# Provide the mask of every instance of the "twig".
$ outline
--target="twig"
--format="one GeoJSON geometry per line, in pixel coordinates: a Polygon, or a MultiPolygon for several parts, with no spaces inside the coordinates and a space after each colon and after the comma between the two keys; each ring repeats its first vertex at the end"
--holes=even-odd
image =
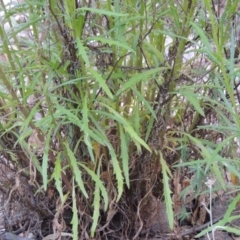
{"type": "Polygon", "coordinates": [[[9,202],[10,202],[12,195],[13,192],[19,188],[20,184],[19,176],[17,173],[15,180],[15,185],[14,186],[11,190],[8,198],[5,204],[4,205],[5,210],[6,209],[9,202]]]}
{"type": "MultiPolygon", "coordinates": [[[[209,222],[207,223],[206,223],[202,225],[197,227],[193,227],[191,230],[187,231],[184,232],[180,234],[180,236],[184,236],[189,235],[194,233],[199,232],[205,228],[209,226],[209,222]]],[[[212,224],[214,224],[219,221],[224,217],[225,213],[220,216],[212,220],[212,224]]]]}
{"type": "Polygon", "coordinates": [[[140,226],[136,234],[134,235],[133,240],[137,239],[137,238],[142,230],[143,226],[143,222],[140,215],[140,210],[142,201],[150,194],[153,188],[155,183],[154,183],[150,189],[147,193],[140,201],[138,205],[137,214],[140,221],[140,226]]]}

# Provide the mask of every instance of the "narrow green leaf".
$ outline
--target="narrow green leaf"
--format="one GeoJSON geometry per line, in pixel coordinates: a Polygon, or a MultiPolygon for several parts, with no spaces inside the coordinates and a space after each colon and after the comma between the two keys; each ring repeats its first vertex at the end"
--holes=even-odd
{"type": "Polygon", "coordinates": [[[138,89],[132,88],[132,90],[136,96],[137,96],[139,101],[142,101],[145,106],[147,109],[148,110],[149,110],[153,117],[156,119],[156,114],[149,102],[150,101],[147,101],[145,97],[138,91],[136,90],[138,89]]]}
{"type": "Polygon", "coordinates": [[[88,79],[90,78],[88,77],[82,77],[78,78],[72,79],[68,81],[64,81],[64,82],[55,86],[52,86],[54,87],[49,89],[51,90],[47,89],[50,91],[52,91],[52,92],[64,86],[77,84],[78,83],[81,81],[88,79]]]}
{"type": "Polygon", "coordinates": [[[181,26],[180,21],[181,21],[179,17],[180,17],[178,12],[177,9],[177,5],[173,4],[170,3],[170,9],[171,13],[170,11],[172,18],[173,16],[174,22],[174,26],[175,24],[176,29],[181,29],[181,26]]]}
{"type": "Polygon", "coordinates": [[[202,28],[199,27],[196,23],[192,22],[191,24],[199,36],[200,36],[202,43],[204,43],[204,44],[207,48],[208,52],[212,52],[212,48],[210,42],[202,28]]]}
{"type": "MultiPolygon", "coordinates": [[[[32,151],[29,151],[29,146],[27,142],[24,139],[18,142],[21,144],[22,148],[27,149],[28,149],[27,152],[29,153],[29,157],[36,168],[41,174],[42,172],[42,168],[37,157],[36,156],[32,151]]],[[[17,136],[18,138],[21,136],[17,136]]],[[[0,136],[1,138],[1,134],[0,136]]]]}
{"type": "Polygon", "coordinates": [[[81,57],[82,57],[82,58],[84,61],[86,65],[87,68],[88,66],[89,68],[90,64],[85,48],[82,43],[79,37],[76,38],[77,51],[77,55],[81,57]]]}
{"type": "Polygon", "coordinates": [[[227,210],[222,220],[221,220],[215,224],[214,224],[212,229],[212,227],[209,227],[198,234],[197,234],[196,238],[198,238],[202,236],[208,232],[213,231],[211,230],[215,227],[218,226],[222,226],[222,227],[226,226],[226,224],[230,222],[231,220],[232,222],[231,215],[232,213],[235,209],[237,204],[240,200],[240,194],[238,194],[234,199],[228,206],[227,210]]]}
{"type": "Polygon", "coordinates": [[[126,136],[123,131],[123,129],[121,125],[119,125],[120,132],[121,146],[121,152],[122,166],[125,179],[126,185],[130,188],[129,171],[129,163],[128,146],[126,140],[126,136]]]}
{"type": "Polygon", "coordinates": [[[208,54],[211,59],[216,63],[220,63],[219,62],[215,55],[214,56],[214,52],[211,46],[210,42],[202,28],[199,27],[196,23],[192,22],[191,24],[195,30],[196,32],[200,37],[201,38],[201,42],[205,45],[206,49],[201,49],[197,50],[199,49],[195,50],[199,52],[204,52],[208,54]]]}
{"type": "Polygon", "coordinates": [[[43,156],[42,163],[42,170],[43,186],[45,192],[47,189],[48,173],[48,168],[49,154],[50,144],[52,131],[52,127],[51,127],[48,132],[47,136],[45,140],[43,156]]]}
{"type": "Polygon", "coordinates": [[[79,168],[77,162],[77,160],[74,155],[72,151],[69,147],[68,143],[65,142],[64,145],[66,148],[70,162],[72,171],[76,180],[77,183],[80,189],[86,198],[88,198],[88,195],[84,186],[84,183],[82,179],[82,173],[79,168]]]}
{"type": "Polygon", "coordinates": [[[113,167],[114,173],[116,176],[117,183],[118,189],[118,194],[117,201],[119,201],[121,196],[122,196],[123,190],[123,184],[124,186],[123,178],[121,170],[119,163],[119,160],[118,162],[116,154],[111,144],[109,143],[107,143],[108,148],[109,150],[109,154],[110,154],[113,167]]]}
{"type": "Polygon", "coordinates": [[[56,157],[55,165],[54,170],[52,176],[54,178],[56,187],[58,191],[60,196],[61,202],[63,202],[63,197],[64,199],[62,188],[62,178],[61,174],[62,170],[61,163],[60,155],[61,157],[61,152],[59,152],[56,157]]]}
{"type": "MultiPolygon", "coordinates": [[[[201,140],[198,139],[194,137],[189,134],[184,132],[180,132],[180,134],[187,136],[190,140],[196,144],[196,146],[197,146],[201,149],[201,153],[204,158],[207,159],[206,161],[213,159],[212,158],[211,152],[210,154],[208,147],[207,149],[202,143],[201,140]]],[[[179,166],[181,165],[179,164],[178,164],[179,166]]]]}
{"type": "Polygon", "coordinates": [[[100,214],[100,191],[98,186],[95,186],[94,196],[93,203],[94,208],[93,213],[93,218],[92,216],[93,222],[91,228],[91,237],[94,237],[95,231],[97,227],[100,214]]]}
{"type": "MultiPolygon", "coordinates": [[[[151,117],[148,117],[151,119],[149,119],[146,131],[145,139],[144,139],[146,143],[148,140],[153,127],[154,122],[156,118],[151,117]]],[[[154,116],[156,117],[156,115],[154,116]]]]}
{"type": "Polygon", "coordinates": [[[151,151],[149,147],[136,133],[133,128],[126,119],[119,114],[119,113],[109,106],[103,103],[100,104],[102,105],[109,109],[110,112],[114,114],[116,118],[119,122],[123,123],[123,126],[125,129],[129,134],[134,141],[140,152],[140,148],[139,144],[140,144],[146,148],[147,150],[151,151]]]}
{"type": "Polygon", "coordinates": [[[98,142],[99,144],[104,145],[105,145],[104,141],[102,140],[105,139],[102,134],[102,133],[93,128],[89,133],[92,139],[98,142]]]}
{"type": "Polygon", "coordinates": [[[100,86],[103,90],[108,96],[109,98],[113,99],[113,96],[110,90],[105,82],[106,82],[106,79],[105,81],[99,73],[94,70],[90,68],[88,69],[89,71],[95,78],[99,84],[100,86]]]}
{"type": "Polygon", "coordinates": [[[159,160],[162,168],[163,180],[164,193],[166,208],[166,210],[168,218],[170,229],[173,230],[174,226],[174,217],[173,208],[173,204],[171,196],[172,193],[169,186],[169,176],[173,177],[172,176],[171,172],[163,157],[162,153],[159,151],[160,156],[159,160]]]}
{"type": "Polygon", "coordinates": [[[62,116],[66,117],[69,120],[74,124],[78,126],[79,126],[80,129],[83,129],[84,128],[82,122],[77,116],[78,115],[73,114],[70,110],[63,107],[59,105],[58,107],[57,105],[57,110],[54,114],[55,119],[57,119],[61,117],[62,116]]]}
{"type": "Polygon", "coordinates": [[[146,48],[149,52],[151,54],[155,55],[157,57],[160,62],[164,62],[165,61],[164,56],[165,55],[161,52],[155,47],[150,43],[149,43],[145,41],[143,42],[145,43],[143,43],[146,48]]]}
{"type": "Polygon", "coordinates": [[[77,8],[77,12],[89,11],[93,13],[98,13],[96,14],[111,16],[122,17],[126,17],[129,15],[125,13],[119,13],[105,10],[101,9],[93,8],[86,7],[82,7],[78,9],[77,8]]]}
{"type": "Polygon", "coordinates": [[[230,136],[225,139],[219,144],[218,144],[213,152],[214,157],[215,156],[218,156],[219,157],[218,153],[232,140],[233,140],[235,136],[233,135],[230,136]]]}
{"type": "Polygon", "coordinates": [[[89,36],[88,41],[93,41],[91,40],[98,41],[99,41],[106,44],[109,44],[110,46],[113,45],[120,47],[121,47],[130,51],[131,52],[135,53],[135,51],[130,47],[126,44],[124,44],[118,41],[107,38],[102,37],[98,36],[94,36],[96,37],[90,37],[89,36]]]}
{"type": "Polygon", "coordinates": [[[131,124],[132,122],[131,126],[132,125],[137,135],[140,136],[140,128],[141,130],[140,121],[139,105],[139,102],[136,102],[134,107],[133,108],[131,119],[131,124]]]}
{"type": "Polygon", "coordinates": [[[159,74],[164,70],[169,69],[166,67],[159,67],[154,69],[148,70],[142,73],[136,74],[124,83],[121,88],[117,91],[116,95],[118,96],[119,95],[125,91],[129,89],[131,89],[132,86],[135,85],[140,82],[149,79],[149,77],[155,74],[159,73],[159,74]]]}
{"type": "MultiPolygon", "coordinates": [[[[95,187],[93,203],[94,210],[93,211],[93,221],[92,226],[90,232],[91,230],[91,237],[93,238],[95,233],[96,227],[97,229],[98,222],[100,215],[100,189],[96,183],[95,187]]],[[[100,175],[100,163],[97,170],[97,174],[100,175]]]]}
{"type": "Polygon", "coordinates": [[[76,201],[75,189],[74,182],[74,178],[73,176],[72,185],[72,208],[73,216],[71,221],[72,227],[73,236],[73,240],[78,240],[78,224],[79,226],[78,219],[78,211],[76,201]]]}
{"type": "Polygon", "coordinates": [[[221,184],[221,185],[224,190],[225,192],[226,190],[226,185],[225,181],[223,177],[223,172],[221,171],[220,170],[218,165],[216,161],[213,161],[212,164],[212,169],[215,174],[216,177],[221,184]]]}
{"type": "Polygon", "coordinates": [[[28,118],[25,118],[21,127],[19,131],[22,132],[24,131],[24,129],[29,127],[30,123],[31,122],[33,118],[36,114],[39,108],[39,105],[43,102],[39,101],[31,110],[27,117],[28,118]]]}
{"type": "Polygon", "coordinates": [[[84,141],[88,149],[88,151],[92,161],[94,162],[95,159],[94,156],[92,145],[90,137],[90,130],[88,124],[89,120],[88,119],[88,104],[87,93],[84,97],[83,104],[82,112],[83,118],[83,129],[82,129],[84,132],[84,141]]]}
{"type": "Polygon", "coordinates": [[[228,219],[230,218],[231,214],[235,209],[237,204],[239,203],[240,199],[240,194],[238,194],[228,206],[228,208],[224,216],[223,221],[227,223],[228,223],[228,219]]]}
{"type": "Polygon", "coordinates": [[[79,164],[80,166],[85,169],[87,173],[91,176],[91,178],[95,183],[97,187],[101,190],[101,195],[103,196],[104,202],[104,210],[106,211],[108,206],[109,198],[108,200],[108,195],[107,191],[98,175],[97,175],[91,170],[86,166],[84,164],[80,163],[79,164]]]}
{"type": "MultiPolygon", "coordinates": [[[[228,233],[232,233],[238,236],[240,235],[240,229],[231,227],[230,226],[226,226],[226,228],[224,228],[224,232],[225,231],[228,233]]],[[[239,216],[238,219],[240,218],[239,216]]]]}
{"type": "Polygon", "coordinates": [[[198,112],[204,117],[205,115],[203,110],[200,104],[200,100],[198,95],[188,89],[181,89],[180,91],[180,95],[181,94],[187,98],[189,102],[193,105],[197,112],[198,112]]]}
{"type": "Polygon", "coordinates": [[[36,24],[36,23],[41,21],[44,20],[44,17],[39,17],[35,16],[37,17],[32,21],[28,21],[25,23],[19,24],[18,27],[16,27],[12,28],[10,32],[7,34],[9,34],[8,39],[14,38],[17,34],[27,29],[32,25],[36,24]]]}

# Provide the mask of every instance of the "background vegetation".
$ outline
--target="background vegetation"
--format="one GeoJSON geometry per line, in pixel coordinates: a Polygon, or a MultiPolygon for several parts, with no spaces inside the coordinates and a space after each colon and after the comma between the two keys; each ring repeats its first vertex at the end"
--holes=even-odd
{"type": "MultiPolygon", "coordinates": [[[[1,161],[2,167],[1,190],[5,199],[4,211],[5,227],[10,231],[27,221],[40,239],[54,232],[63,236],[72,235],[73,239],[103,239],[112,236],[123,236],[130,239],[136,239],[146,224],[147,216],[140,212],[152,197],[165,202],[169,228],[173,230],[175,216],[181,217],[185,214],[182,206],[176,210],[176,203],[183,200],[190,188],[196,198],[209,190],[204,184],[208,178],[215,180],[213,191],[234,189],[238,187],[239,168],[238,149],[240,132],[239,103],[239,31],[238,0],[219,1],[197,0],[106,1],[43,1],[28,0],[16,2],[0,1],[1,15],[0,37],[1,41],[0,84],[0,134],[1,161]],[[20,208],[35,216],[35,223],[24,212],[16,223],[9,204],[18,199],[20,208]],[[229,184],[228,172],[235,187],[229,184]]],[[[236,199],[230,206],[229,214],[235,209],[236,199]]],[[[229,227],[228,231],[239,233],[238,229],[229,227]]],[[[222,224],[226,224],[229,219],[225,218],[222,224]]]]}

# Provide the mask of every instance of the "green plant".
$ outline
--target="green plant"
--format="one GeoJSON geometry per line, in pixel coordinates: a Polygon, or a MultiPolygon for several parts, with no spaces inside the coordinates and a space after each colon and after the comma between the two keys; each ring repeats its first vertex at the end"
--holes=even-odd
{"type": "Polygon", "coordinates": [[[156,198],[164,195],[170,228],[173,229],[174,217],[172,194],[175,190],[170,188],[169,182],[173,179],[173,166],[179,168],[190,167],[195,175],[192,186],[199,194],[202,190],[198,185],[199,180],[214,175],[224,190],[226,190],[226,182],[223,176],[223,166],[232,173],[232,178],[239,178],[237,155],[231,152],[232,143],[238,144],[240,126],[236,79],[240,74],[236,66],[238,46],[237,34],[232,24],[238,5],[238,0],[227,1],[222,16],[211,1],[133,1],[70,1],[38,1],[28,0],[12,6],[0,1],[3,24],[0,28],[1,47],[0,78],[0,111],[1,116],[0,127],[1,137],[0,142],[2,154],[13,163],[17,170],[28,168],[27,177],[38,193],[53,185],[64,207],[71,205],[72,211],[71,223],[74,239],[78,239],[78,235],[100,238],[120,210],[124,208],[123,221],[124,236],[131,236],[129,229],[134,229],[137,217],[131,214],[151,189],[156,198]],[[25,21],[16,21],[15,14],[25,17],[25,21]],[[7,23],[11,28],[7,29],[7,23]]]}

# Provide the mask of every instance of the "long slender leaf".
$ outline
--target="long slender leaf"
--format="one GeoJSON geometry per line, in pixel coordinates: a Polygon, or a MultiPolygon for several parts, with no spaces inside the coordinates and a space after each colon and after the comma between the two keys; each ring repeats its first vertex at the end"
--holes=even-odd
{"type": "Polygon", "coordinates": [[[93,41],[91,40],[98,41],[99,41],[104,44],[109,44],[110,46],[112,45],[123,48],[130,51],[130,52],[134,53],[135,51],[130,47],[126,44],[124,44],[116,40],[106,38],[98,36],[96,37],[90,37],[89,36],[88,41],[93,41]]]}
{"type": "Polygon", "coordinates": [[[45,141],[43,153],[42,166],[42,173],[43,181],[43,185],[45,192],[47,189],[48,172],[48,165],[49,157],[50,145],[52,132],[52,128],[50,128],[46,138],[45,141]]]}
{"type": "Polygon", "coordinates": [[[73,240],[77,240],[78,238],[78,213],[76,201],[77,201],[76,198],[75,188],[74,183],[74,177],[72,180],[72,187],[73,185],[72,192],[72,208],[73,216],[71,221],[73,233],[73,240]]]}
{"type": "Polygon", "coordinates": [[[87,7],[83,7],[79,9],[78,8],[78,12],[88,11],[102,15],[112,16],[121,17],[126,17],[129,15],[127,14],[114,12],[101,9],[91,8],[87,7]]]}
{"type": "Polygon", "coordinates": [[[117,92],[116,95],[120,95],[123,92],[129,89],[136,84],[142,81],[146,81],[148,78],[149,77],[154,75],[155,74],[160,73],[164,70],[166,70],[169,68],[165,67],[161,67],[157,68],[145,71],[144,73],[140,73],[135,75],[128,80],[117,92]]]}
{"type": "Polygon", "coordinates": [[[119,126],[120,130],[121,147],[121,152],[122,166],[125,179],[126,185],[127,185],[129,189],[130,187],[129,170],[129,162],[128,147],[126,137],[126,135],[124,134],[122,126],[119,126]]]}
{"type": "Polygon", "coordinates": [[[89,69],[90,72],[95,78],[99,83],[100,86],[108,96],[111,99],[113,99],[113,96],[110,90],[105,82],[106,82],[102,77],[102,76],[92,69],[89,69]]]}
{"type": "Polygon", "coordinates": [[[70,162],[75,179],[78,185],[78,186],[86,198],[88,198],[88,195],[86,190],[84,186],[84,183],[82,177],[82,173],[78,166],[77,161],[77,160],[74,155],[68,144],[68,143],[65,142],[64,145],[66,148],[70,162]]]}
{"type": "Polygon", "coordinates": [[[60,155],[61,157],[61,153],[58,153],[56,158],[54,170],[52,174],[53,179],[54,178],[57,190],[58,190],[62,203],[63,201],[63,197],[64,199],[62,188],[62,179],[61,175],[62,169],[60,155]]]}
{"type": "Polygon", "coordinates": [[[170,170],[165,161],[161,152],[159,152],[160,156],[159,159],[162,169],[163,178],[164,194],[166,207],[167,217],[168,215],[168,220],[170,228],[171,229],[175,228],[174,227],[174,217],[173,208],[173,204],[171,196],[171,192],[172,193],[169,187],[169,180],[170,180],[169,176],[172,177],[171,171],[170,170]]]}

